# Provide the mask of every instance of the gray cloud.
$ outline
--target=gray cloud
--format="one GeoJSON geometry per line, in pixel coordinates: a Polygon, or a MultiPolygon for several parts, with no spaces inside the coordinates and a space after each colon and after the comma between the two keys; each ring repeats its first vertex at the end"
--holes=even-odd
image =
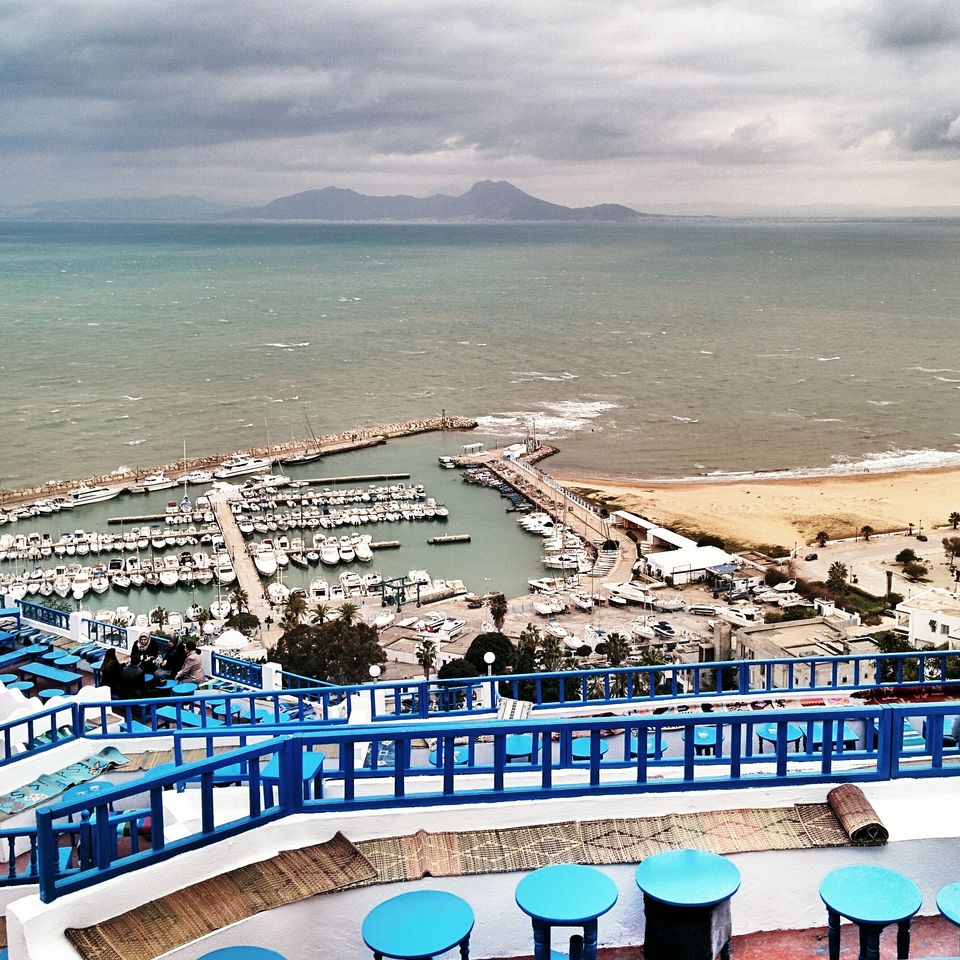
{"type": "Polygon", "coordinates": [[[763,186],[774,167],[785,182],[806,183],[812,198],[828,199],[854,158],[869,193],[871,176],[889,200],[891,178],[903,181],[904,196],[933,199],[940,188],[934,170],[918,182],[910,155],[950,155],[956,148],[959,19],[948,3],[895,4],[854,0],[814,0],[791,6],[756,0],[540,0],[487,2],[295,0],[279,5],[267,0],[100,0],[82,5],[68,0],[9,0],[0,7],[0,152],[7,170],[0,196],[6,203],[73,194],[192,192],[258,199],[331,182],[371,190],[464,189],[473,176],[524,178],[524,187],[550,187],[559,202],[645,201],[638,183],[685,200],[708,194],[719,180],[763,186]]]}

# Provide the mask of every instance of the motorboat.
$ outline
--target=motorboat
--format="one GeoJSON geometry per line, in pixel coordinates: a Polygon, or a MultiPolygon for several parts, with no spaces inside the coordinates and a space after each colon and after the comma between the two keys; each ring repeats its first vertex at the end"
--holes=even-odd
{"type": "Polygon", "coordinates": [[[372,561],[373,557],[373,552],[370,545],[372,538],[365,536],[359,539],[354,545],[355,556],[358,561],[367,562],[372,561]]]}
{"type": "Polygon", "coordinates": [[[380,589],[383,582],[381,574],[375,571],[363,575],[362,578],[365,588],[368,594],[380,589]]]}
{"type": "Polygon", "coordinates": [[[253,558],[254,564],[259,574],[264,578],[268,578],[274,575],[278,568],[276,552],[272,549],[261,549],[253,554],[253,558]]]}
{"type": "Polygon", "coordinates": [[[179,481],[176,479],[167,477],[162,469],[140,479],[138,486],[148,493],[172,488],[178,485],[179,481]]]}
{"type": "MultiPolygon", "coordinates": [[[[81,568],[73,578],[72,587],[72,595],[75,600],[82,600],[91,588],[91,580],[88,568],[81,568]]],[[[12,588],[8,592],[12,595],[14,592],[12,588]]],[[[26,586],[24,582],[24,594],[26,591],[26,586]]]]}
{"type": "Polygon", "coordinates": [[[683,610],[685,605],[681,596],[678,593],[674,598],[670,599],[658,597],[653,598],[653,609],[659,612],[675,612],[683,610]]]}
{"type": "Polygon", "coordinates": [[[431,579],[428,572],[422,569],[412,569],[408,572],[407,577],[408,581],[413,584],[429,585],[431,579]]]}
{"type": "Polygon", "coordinates": [[[236,455],[221,462],[220,467],[212,473],[215,479],[226,479],[237,476],[256,473],[263,470],[269,470],[273,462],[271,458],[251,457],[236,455]]]}
{"type": "Polygon", "coordinates": [[[107,501],[120,495],[127,488],[121,487],[91,486],[81,483],[78,487],[70,491],[73,507],[107,501]]]}
{"type": "Polygon", "coordinates": [[[229,554],[225,553],[217,554],[216,563],[214,570],[214,574],[218,582],[222,585],[228,585],[232,583],[236,580],[236,573],[233,567],[229,554]]]}
{"type": "Polygon", "coordinates": [[[374,625],[377,629],[382,630],[390,626],[395,621],[395,613],[386,612],[378,615],[374,620],[374,625]]]}
{"type": "Polygon", "coordinates": [[[784,593],[794,592],[796,588],[796,581],[791,579],[781,583],[776,584],[773,586],[773,590],[784,593]]]}
{"type": "Polygon", "coordinates": [[[565,608],[565,604],[561,597],[553,596],[542,600],[534,601],[533,606],[534,610],[541,616],[553,616],[562,612],[565,608]]]}
{"type": "Polygon", "coordinates": [[[210,471],[200,470],[195,470],[181,477],[182,482],[192,485],[198,485],[211,483],[214,479],[213,475],[210,471]]]}
{"type": "Polygon", "coordinates": [[[593,600],[589,595],[581,593],[571,593],[570,598],[574,605],[580,610],[586,612],[592,610],[594,605],[593,600]]]}
{"type": "Polygon", "coordinates": [[[339,575],[339,582],[345,593],[349,595],[360,591],[363,586],[363,582],[359,574],[352,572],[344,572],[339,575]]]}
{"type": "Polygon", "coordinates": [[[663,620],[655,622],[652,628],[655,634],[665,639],[672,639],[676,637],[676,631],[672,625],[668,622],[663,620]]]}
{"type": "Polygon", "coordinates": [[[273,582],[268,585],[267,590],[268,597],[271,603],[277,605],[282,605],[286,600],[290,594],[290,589],[285,585],[279,582],[273,582]]]}
{"type": "Polygon", "coordinates": [[[324,578],[315,578],[310,582],[308,595],[311,602],[325,602],[329,597],[329,584],[324,578]]]}
{"type": "Polygon", "coordinates": [[[544,633],[558,639],[562,639],[567,636],[567,630],[555,620],[551,620],[542,628],[544,633]]]}
{"type": "Polygon", "coordinates": [[[631,636],[636,639],[651,640],[656,639],[656,634],[653,625],[652,618],[638,618],[632,622],[630,626],[631,636]]]}
{"type": "Polygon", "coordinates": [[[330,565],[336,565],[340,560],[339,545],[337,541],[332,539],[326,539],[320,547],[320,559],[323,564],[330,565]]]}

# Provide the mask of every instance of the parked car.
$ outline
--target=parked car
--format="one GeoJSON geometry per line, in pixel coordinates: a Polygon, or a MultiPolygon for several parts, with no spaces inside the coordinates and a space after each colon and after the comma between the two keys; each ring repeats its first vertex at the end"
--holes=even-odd
{"type": "Polygon", "coordinates": [[[814,561],[818,559],[818,553],[809,553],[804,558],[805,561],[814,561]]]}
{"type": "Polygon", "coordinates": [[[927,535],[922,534],[918,534],[916,537],[917,540],[921,542],[926,542],[929,540],[928,539],[927,535]]]}

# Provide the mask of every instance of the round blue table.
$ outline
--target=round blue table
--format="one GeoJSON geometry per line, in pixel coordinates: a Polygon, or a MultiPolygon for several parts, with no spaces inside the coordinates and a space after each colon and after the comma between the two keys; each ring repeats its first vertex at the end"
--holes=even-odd
{"type": "MultiPolygon", "coordinates": [[[[589,761],[591,756],[591,738],[587,737],[583,737],[573,739],[571,747],[571,754],[573,762],[589,761]]],[[[608,744],[602,738],[599,742],[599,750],[601,760],[608,751],[608,744]]]]}
{"type": "Polygon", "coordinates": [[[881,867],[854,865],[831,871],[821,882],[819,892],[828,912],[828,946],[830,960],[840,960],[840,918],[844,917],[857,924],[860,932],[860,960],[879,960],[879,941],[883,928],[893,923],[898,924],[897,945],[897,958],[907,958],[909,953],[911,919],[921,907],[922,896],[916,884],[903,875],[881,867]]]}
{"type": "Polygon", "coordinates": [[[636,883],[643,893],[646,914],[644,956],[648,960],[682,960],[689,957],[719,957],[728,960],[730,953],[729,943],[732,930],[729,901],[739,888],[741,879],[739,870],[725,857],[697,850],[683,849],[652,856],[643,861],[636,870],[636,883]]]}
{"type": "Polygon", "coordinates": [[[0,682],[6,686],[16,682],[17,680],[17,674],[11,673],[4,674],[0,674],[0,682]]]}
{"type": "Polygon", "coordinates": [[[399,895],[380,904],[368,913],[363,922],[361,932],[363,940],[373,952],[376,960],[387,957],[409,960],[433,957],[459,945],[462,960],[469,960],[469,937],[474,925],[474,912],[464,900],[450,893],[432,890],[422,890],[399,895]]]}
{"type": "MultiPolygon", "coordinates": [[[[715,725],[698,726],[693,729],[692,737],[696,754],[715,754],[717,743],[717,730],[715,725]]],[[[684,739],[686,740],[691,731],[689,728],[684,731],[684,739]]]]}
{"type": "Polygon", "coordinates": [[[46,663],[51,663],[64,656],[63,650],[51,650],[41,655],[40,659],[46,663]]]}
{"type": "Polygon", "coordinates": [[[943,887],[938,893],[936,901],[938,908],[943,916],[960,927],[960,881],[943,887]]]}
{"type": "Polygon", "coordinates": [[[17,681],[7,684],[7,689],[14,689],[22,691],[30,690],[35,685],[30,681],[24,681],[17,681]]]}
{"type": "Polygon", "coordinates": [[[228,712],[233,716],[238,716],[249,705],[237,700],[231,700],[218,703],[213,708],[213,714],[218,717],[225,717],[228,712]]]}
{"type": "Polygon", "coordinates": [[[54,661],[54,665],[58,667],[71,667],[80,662],[80,658],[81,657],[60,652],[54,661]]]}
{"type": "Polygon", "coordinates": [[[284,956],[272,950],[257,946],[249,946],[244,945],[222,948],[202,955],[198,960],[287,960],[284,956]]]}
{"type": "Polygon", "coordinates": [[[532,761],[536,759],[536,754],[534,744],[534,737],[530,734],[516,734],[505,737],[505,749],[507,762],[522,757],[528,758],[532,761]]]}
{"type": "Polygon", "coordinates": [[[49,688],[40,691],[37,696],[42,700],[48,700],[57,697],[64,697],[66,694],[64,690],[59,688],[49,688]]]}
{"type": "Polygon", "coordinates": [[[541,868],[523,878],[517,885],[515,896],[518,907],[532,919],[534,942],[534,960],[551,960],[551,931],[553,926],[582,926],[582,937],[571,938],[571,956],[575,953],[574,940],[580,939],[578,946],[582,960],[595,960],[597,948],[597,918],[610,910],[618,900],[617,886],[610,877],[593,867],[580,865],[554,865],[541,868]]]}
{"type": "Polygon", "coordinates": [[[171,692],[173,696],[183,696],[188,695],[196,691],[198,685],[194,683],[177,683],[172,687],[171,692]]]}
{"type": "MultiPolygon", "coordinates": [[[[454,765],[462,765],[467,763],[468,757],[468,750],[464,747],[455,747],[453,750],[453,761],[454,765]]],[[[444,761],[444,757],[438,754],[438,750],[434,749],[429,754],[429,763],[435,766],[441,765],[444,761]]]]}
{"type": "MultiPolygon", "coordinates": [[[[768,742],[776,745],[778,738],[778,733],[782,725],[775,722],[770,722],[757,725],[755,729],[759,740],[760,752],[764,752],[764,744],[768,742]]],[[[797,725],[789,722],[785,726],[785,736],[787,743],[793,744],[797,750],[804,731],[797,725]]]]}
{"type": "Polygon", "coordinates": [[[17,652],[23,656],[35,658],[42,655],[49,650],[49,645],[45,644],[34,644],[20,648],[17,652]]]}

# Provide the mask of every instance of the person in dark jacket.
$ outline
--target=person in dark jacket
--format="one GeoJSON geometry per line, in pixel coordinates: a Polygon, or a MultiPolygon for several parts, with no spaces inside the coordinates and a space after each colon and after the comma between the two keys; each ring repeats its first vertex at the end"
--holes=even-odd
{"type": "Polygon", "coordinates": [[[131,661],[122,667],[118,680],[117,699],[144,699],[147,695],[144,671],[131,661]]]}
{"type": "Polygon", "coordinates": [[[122,668],[114,649],[108,649],[103,656],[100,667],[100,684],[109,688],[111,699],[120,699],[120,680],[122,668]]]}
{"type": "Polygon", "coordinates": [[[177,676],[183,666],[187,656],[187,651],[182,639],[178,638],[172,641],[165,654],[156,667],[155,676],[157,681],[162,681],[177,676]]]}
{"type": "Polygon", "coordinates": [[[144,634],[135,641],[130,653],[130,663],[141,668],[143,672],[152,671],[159,653],[159,646],[156,640],[148,635],[144,634]]]}

